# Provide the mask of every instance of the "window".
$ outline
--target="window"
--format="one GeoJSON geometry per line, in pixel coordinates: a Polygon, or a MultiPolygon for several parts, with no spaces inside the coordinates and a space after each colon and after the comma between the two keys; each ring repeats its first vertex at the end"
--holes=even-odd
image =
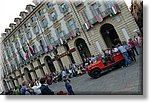
{"type": "Polygon", "coordinates": [[[40,52],[41,50],[44,51],[44,43],[41,39],[39,42],[40,46],[39,45],[40,52]]]}
{"type": "Polygon", "coordinates": [[[33,32],[36,34],[39,33],[39,29],[38,26],[36,26],[33,28],[33,32]]]}
{"type": "Polygon", "coordinates": [[[67,26],[70,31],[74,31],[77,27],[76,26],[75,21],[76,20],[72,19],[67,22],[67,26]]]}
{"type": "Polygon", "coordinates": [[[19,48],[20,46],[18,40],[17,40],[15,44],[16,48],[19,48]]]}
{"type": "Polygon", "coordinates": [[[11,51],[14,52],[15,50],[12,44],[11,46],[11,51]]]}
{"type": "Polygon", "coordinates": [[[57,16],[56,11],[53,12],[49,15],[51,16],[49,16],[51,21],[55,21],[57,18],[57,16]]]}
{"type": "Polygon", "coordinates": [[[37,50],[36,45],[32,45],[33,52],[36,53],[37,53],[37,50]]]}
{"type": "Polygon", "coordinates": [[[60,8],[59,6],[61,13],[66,13],[68,10],[68,5],[66,3],[62,3],[64,4],[60,5],[60,8]]]}
{"type": "Polygon", "coordinates": [[[43,28],[47,27],[48,23],[47,19],[46,18],[41,21],[41,25],[43,28]]]}
{"type": "Polygon", "coordinates": [[[10,54],[8,50],[6,50],[6,54],[8,58],[10,58],[10,54]]]}
{"type": "Polygon", "coordinates": [[[41,17],[43,15],[43,11],[41,10],[39,10],[38,13],[41,17]]]}
{"type": "Polygon", "coordinates": [[[21,30],[19,28],[18,33],[19,34],[21,34],[21,30]]]}
{"type": "Polygon", "coordinates": [[[53,44],[54,44],[54,39],[52,38],[50,38],[50,43],[53,44]]]}
{"type": "Polygon", "coordinates": [[[100,12],[98,3],[95,3],[91,5],[91,10],[94,16],[100,15],[99,14],[100,12]]]}
{"type": "Polygon", "coordinates": [[[27,39],[30,39],[28,40],[32,39],[32,35],[31,32],[27,32],[26,37],[27,35],[27,39]]]}
{"type": "Polygon", "coordinates": [[[21,39],[21,44],[24,44],[25,43],[24,39],[25,40],[23,36],[21,39]]]}
{"type": "Polygon", "coordinates": [[[50,43],[51,35],[52,34],[48,34],[47,37],[47,38],[50,43]]]}
{"type": "Polygon", "coordinates": [[[84,2],[81,0],[75,0],[74,5],[77,6],[78,6],[84,2]]]}
{"type": "Polygon", "coordinates": [[[31,20],[32,22],[36,21],[36,19],[34,15],[32,18],[31,16],[31,20]]]}
{"type": "Polygon", "coordinates": [[[86,10],[85,9],[81,11],[81,14],[84,20],[84,22],[88,21],[88,17],[86,13],[86,10]]]}
{"type": "Polygon", "coordinates": [[[109,0],[108,4],[109,2],[109,6],[110,8],[114,6],[115,4],[116,6],[116,4],[115,0],[109,0]]]}
{"type": "Polygon", "coordinates": [[[59,37],[63,37],[64,33],[61,29],[60,27],[56,29],[56,33],[58,36],[59,37]]]}
{"type": "Polygon", "coordinates": [[[27,28],[27,24],[25,22],[24,27],[27,28]]]}
{"type": "Polygon", "coordinates": [[[53,6],[53,2],[51,1],[50,0],[47,4],[48,9],[49,8],[53,6]]]}

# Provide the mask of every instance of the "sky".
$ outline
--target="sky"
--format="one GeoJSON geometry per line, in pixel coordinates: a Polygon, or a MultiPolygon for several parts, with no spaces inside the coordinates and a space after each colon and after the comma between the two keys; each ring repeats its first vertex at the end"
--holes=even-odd
{"type": "MultiPolygon", "coordinates": [[[[5,29],[5,28],[9,28],[9,24],[14,22],[14,18],[19,17],[19,15],[21,11],[25,11],[26,5],[29,4],[33,4],[33,2],[32,2],[33,0],[1,0],[0,3],[0,15],[1,13],[0,22],[0,34],[3,33],[4,33],[5,29]]],[[[125,1],[129,7],[131,0],[125,0],[125,1]]]]}

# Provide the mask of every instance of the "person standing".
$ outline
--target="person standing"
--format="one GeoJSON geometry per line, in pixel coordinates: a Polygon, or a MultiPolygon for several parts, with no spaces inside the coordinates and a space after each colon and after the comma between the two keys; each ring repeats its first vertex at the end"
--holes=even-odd
{"type": "Polygon", "coordinates": [[[40,80],[41,86],[40,90],[41,88],[41,94],[44,95],[54,95],[54,92],[48,88],[48,85],[46,83],[46,78],[41,78],[40,80]]]}
{"type": "Polygon", "coordinates": [[[34,82],[31,83],[31,87],[33,90],[35,95],[41,95],[41,90],[40,87],[41,89],[41,84],[36,85],[36,83],[34,82]]]}
{"type": "Polygon", "coordinates": [[[70,96],[71,95],[75,95],[71,85],[70,84],[70,80],[64,80],[65,84],[65,86],[70,96]]]}
{"type": "Polygon", "coordinates": [[[133,54],[133,50],[132,52],[130,45],[126,43],[128,42],[124,41],[123,40],[123,45],[126,50],[127,50],[129,57],[132,61],[136,61],[135,54],[133,54]]]}
{"type": "Polygon", "coordinates": [[[135,56],[134,50],[138,56],[139,55],[134,43],[132,40],[133,39],[129,39],[128,45],[129,43],[131,47],[131,49],[132,51],[135,56]]]}
{"type": "Polygon", "coordinates": [[[127,67],[129,63],[128,55],[127,51],[123,46],[119,44],[118,46],[118,50],[122,53],[124,58],[125,58],[125,66],[127,67]]]}

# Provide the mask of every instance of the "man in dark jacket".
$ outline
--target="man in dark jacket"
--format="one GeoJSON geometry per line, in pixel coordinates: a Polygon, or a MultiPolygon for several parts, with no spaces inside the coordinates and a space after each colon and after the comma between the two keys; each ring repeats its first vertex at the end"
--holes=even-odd
{"type": "Polygon", "coordinates": [[[64,80],[65,84],[65,86],[70,96],[71,95],[75,95],[71,85],[69,84],[70,80],[66,80],[68,79],[64,80]]]}
{"type": "Polygon", "coordinates": [[[46,78],[41,78],[40,81],[41,85],[42,83],[41,88],[41,94],[44,95],[54,95],[54,92],[48,88],[47,84],[46,83],[46,78]]]}

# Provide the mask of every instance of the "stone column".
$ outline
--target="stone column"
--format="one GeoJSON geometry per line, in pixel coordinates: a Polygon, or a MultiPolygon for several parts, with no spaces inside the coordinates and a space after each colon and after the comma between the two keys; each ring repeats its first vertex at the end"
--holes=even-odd
{"type": "Polygon", "coordinates": [[[72,51],[72,55],[76,63],[77,64],[81,64],[82,62],[82,60],[80,56],[77,52],[78,51],[74,51],[73,53],[72,51]]]}
{"type": "Polygon", "coordinates": [[[51,73],[49,68],[48,68],[45,66],[42,67],[45,73],[51,73]]]}
{"type": "MultiPolygon", "coordinates": [[[[78,52],[76,48],[75,51],[71,53],[76,64],[81,64],[82,62],[82,60],[79,53],[78,52]]],[[[68,43],[69,49],[74,49],[75,48],[74,43],[73,41],[69,41],[68,43]]]]}
{"type": "Polygon", "coordinates": [[[11,89],[11,86],[9,82],[10,81],[6,81],[6,86],[7,84],[8,89],[11,89]]]}
{"type": "Polygon", "coordinates": [[[67,66],[65,67],[69,68],[69,64],[71,64],[71,62],[68,56],[67,55],[63,57],[62,56],[61,60],[63,64],[63,66],[67,66]]]}
{"type": "Polygon", "coordinates": [[[37,76],[35,72],[30,72],[32,79],[33,80],[37,79],[37,76]]]}
{"type": "Polygon", "coordinates": [[[14,80],[15,86],[18,86],[19,84],[18,80],[16,80],[18,79],[14,80]]]}
{"type": "Polygon", "coordinates": [[[23,77],[24,81],[28,81],[25,75],[23,77]]]}
{"type": "Polygon", "coordinates": [[[40,70],[42,69],[36,69],[35,71],[37,75],[37,77],[40,77],[38,78],[44,77],[44,73],[40,70]]]}
{"type": "Polygon", "coordinates": [[[60,73],[61,70],[59,65],[56,59],[54,62],[53,60],[53,63],[57,72],[58,70],[60,73]]]}
{"type": "Polygon", "coordinates": [[[19,85],[22,85],[23,80],[22,79],[20,76],[18,79],[19,85]]]}

